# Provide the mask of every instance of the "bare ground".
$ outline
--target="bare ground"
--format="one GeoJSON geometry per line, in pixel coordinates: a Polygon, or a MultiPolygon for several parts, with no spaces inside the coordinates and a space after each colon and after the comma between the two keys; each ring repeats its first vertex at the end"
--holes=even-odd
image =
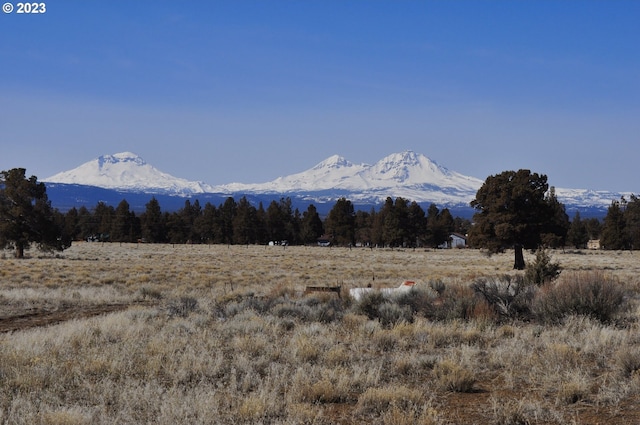
{"type": "Polygon", "coordinates": [[[24,330],[36,327],[41,327],[53,325],[66,321],[84,319],[104,314],[125,310],[134,305],[151,305],[151,302],[145,302],[137,301],[130,303],[114,303],[84,306],[63,306],[59,307],[54,310],[49,310],[41,308],[35,308],[24,310],[13,308],[4,308],[0,317],[0,333],[10,332],[24,330]]]}

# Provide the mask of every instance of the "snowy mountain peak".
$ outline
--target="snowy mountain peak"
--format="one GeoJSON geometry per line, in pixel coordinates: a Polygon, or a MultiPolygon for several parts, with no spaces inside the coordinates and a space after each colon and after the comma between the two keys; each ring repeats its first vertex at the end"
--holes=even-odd
{"type": "Polygon", "coordinates": [[[109,164],[124,163],[128,162],[136,164],[142,166],[147,164],[141,157],[134,153],[130,152],[122,152],[111,155],[103,155],[98,158],[99,167],[104,167],[105,164],[109,164]]]}
{"type": "Polygon", "coordinates": [[[122,152],[111,155],[103,155],[78,167],[71,170],[59,173],[43,180],[44,182],[86,185],[110,189],[116,189],[126,191],[145,191],[151,193],[155,193],[189,195],[199,193],[212,192],[212,187],[200,182],[194,182],[179,178],[160,171],[147,163],[139,156],[130,152],[122,152]]]}
{"type": "Polygon", "coordinates": [[[425,179],[430,180],[437,176],[437,180],[441,180],[443,175],[448,174],[446,169],[442,169],[439,167],[427,157],[423,155],[414,153],[413,151],[404,151],[406,152],[392,154],[380,160],[372,167],[371,172],[380,176],[386,179],[390,178],[402,183],[413,177],[423,181],[425,179]]]}
{"type": "Polygon", "coordinates": [[[356,165],[338,155],[331,156],[310,169],[296,174],[280,177],[273,181],[259,184],[245,184],[235,183],[217,187],[221,192],[234,193],[293,193],[297,192],[352,193],[351,197],[355,200],[374,197],[384,200],[387,196],[402,197],[420,202],[430,200],[441,203],[468,203],[482,184],[481,180],[452,172],[438,165],[425,156],[411,151],[405,151],[387,156],[373,165],[362,164],[356,165]]]}
{"type": "Polygon", "coordinates": [[[354,164],[347,160],[343,157],[338,155],[333,155],[318,164],[312,168],[313,170],[330,169],[335,169],[354,166],[354,164]]]}

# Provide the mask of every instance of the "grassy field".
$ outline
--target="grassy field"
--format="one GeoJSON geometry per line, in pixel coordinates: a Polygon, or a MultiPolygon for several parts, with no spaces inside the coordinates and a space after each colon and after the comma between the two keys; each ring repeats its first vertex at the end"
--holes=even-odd
{"type": "MultiPolygon", "coordinates": [[[[240,424],[568,424],[640,424],[640,336],[639,330],[640,254],[636,252],[554,251],[551,259],[564,267],[558,282],[584,276],[608,279],[624,292],[621,308],[607,321],[572,313],[550,324],[536,317],[526,320],[501,317],[469,287],[483,278],[506,280],[505,275],[515,276],[512,252],[489,257],[478,250],[382,250],[306,247],[220,246],[77,243],[57,256],[30,252],[31,258],[16,261],[8,251],[0,255],[0,347],[0,424],[240,424]],[[348,287],[396,287],[405,279],[419,282],[415,301],[377,303],[374,314],[369,310],[371,299],[358,303],[348,297],[348,287]],[[343,286],[341,299],[333,294],[302,295],[307,286],[343,286]]],[[[537,291],[536,298],[557,296],[551,285],[537,291]]]]}

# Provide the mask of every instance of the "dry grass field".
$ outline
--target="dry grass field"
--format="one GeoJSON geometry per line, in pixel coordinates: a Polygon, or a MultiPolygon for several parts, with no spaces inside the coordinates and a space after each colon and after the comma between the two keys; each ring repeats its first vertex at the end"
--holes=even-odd
{"type": "MultiPolygon", "coordinates": [[[[639,252],[553,251],[552,260],[564,267],[558,282],[573,276],[594,276],[614,282],[624,293],[623,305],[608,322],[572,313],[555,322],[501,318],[470,289],[478,279],[518,274],[512,270],[513,252],[488,257],[478,250],[382,250],[306,247],[219,246],[76,243],[58,256],[30,252],[31,258],[14,260],[10,252],[0,253],[0,424],[497,424],[640,424],[640,337],[639,328],[640,256],[639,252]],[[405,279],[419,282],[415,300],[379,303],[371,315],[371,299],[355,303],[346,289],[356,287],[396,287],[405,279]],[[302,295],[307,286],[343,286],[342,297],[325,293],[302,295]]],[[[553,299],[556,293],[550,285],[535,293],[553,299]]]]}

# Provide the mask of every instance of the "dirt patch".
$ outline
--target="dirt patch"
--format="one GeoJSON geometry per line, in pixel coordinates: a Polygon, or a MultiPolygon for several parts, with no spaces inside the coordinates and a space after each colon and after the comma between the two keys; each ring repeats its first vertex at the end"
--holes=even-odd
{"type": "Polygon", "coordinates": [[[0,333],[3,333],[28,329],[30,328],[48,326],[75,319],[82,319],[127,309],[135,305],[152,305],[152,303],[143,301],[128,303],[116,303],[82,306],[68,306],[60,307],[55,310],[37,309],[33,309],[12,314],[0,316],[0,333]]]}

